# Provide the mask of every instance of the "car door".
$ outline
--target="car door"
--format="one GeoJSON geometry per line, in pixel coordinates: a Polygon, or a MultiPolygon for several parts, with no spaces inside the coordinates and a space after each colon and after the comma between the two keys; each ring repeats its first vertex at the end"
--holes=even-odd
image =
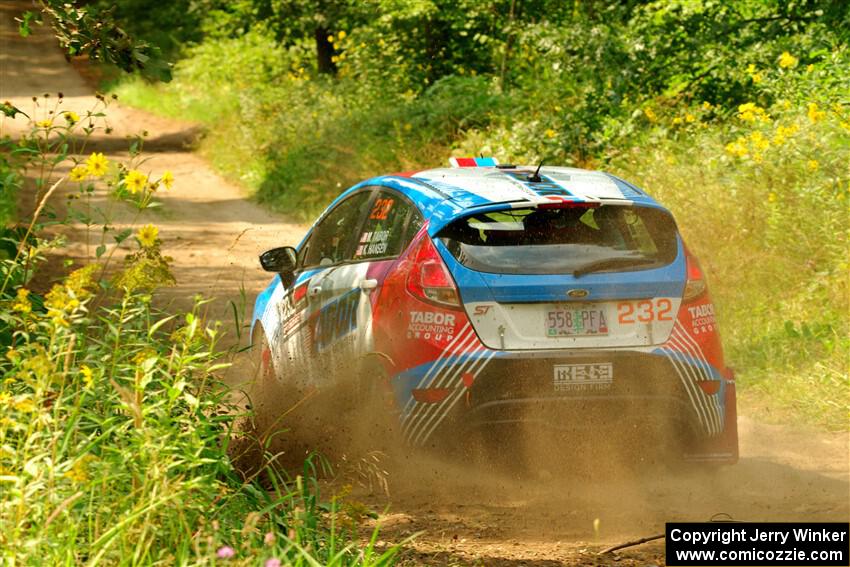
{"type": "MultiPolygon", "coordinates": [[[[327,298],[317,321],[317,348],[325,358],[328,371],[342,380],[357,378],[361,373],[361,366],[368,363],[366,355],[374,350],[373,323],[373,308],[385,275],[409,240],[410,224],[414,218],[415,206],[400,194],[390,189],[374,189],[368,204],[368,211],[355,231],[348,235],[354,242],[350,257],[332,269],[321,280],[321,294],[327,298]]],[[[415,214],[415,219],[421,223],[421,217],[415,214]]]]}
{"type": "Polygon", "coordinates": [[[299,350],[300,366],[310,384],[319,387],[329,384],[337,373],[339,359],[352,349],[345,347],[347,338],[357,327],[357,309],[360,299],[354,291],[358,289],[358,276],[348,267],[356,244],[356,235],[367,213],[375,191],[367,188],[353,194],[335,206],[316,226],[310,237],[299,252],[300,266],[293,295],[303,310],[305,324],[301,327],[299,339],[303,347],[299,350]]]}
{"type": "Polygon", "coordinates": [[[270,298],[270,307],[263,321],[263,325],[269,333],[273,359],[279,379],[299,389],[308,389],[322,385],[328,379],[327,366],[321,356],[325,350],[322,336],[317,336],[317,324],[323,309],[335,299],[330,286],[323,287],[323,282],[335,268],[350,257],[354,239],[351,235],[367,211],[372,192],[368,190],[354,193],[337,204],[317,221],[300,246],[298,252],[298,267],[294,275],[292,283],[286,286],[279,284],[270,298]]]}

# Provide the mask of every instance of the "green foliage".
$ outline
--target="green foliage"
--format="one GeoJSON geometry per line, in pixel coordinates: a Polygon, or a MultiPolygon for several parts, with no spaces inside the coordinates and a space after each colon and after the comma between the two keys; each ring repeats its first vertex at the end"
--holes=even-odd
{"type": "Polygon", "coordinates": [[[159,57],[159,49],[145,42],[136,40],[125,32],[117,23],[112,9],[102,9],[93,14],[89,9],[78,7],[74,1],[66,2],[59,0],[38,0],[37,5],[39,12],[27,11],[18,18],[20,36],[27,37],[31,34],[31,24],[42,24],[47,20],[62,48],[68,56],[86,55],[91,59],[113,64],[124,71],[142,71],[148,76],[162,80],[170,78],[169,68],[159,57]]]}

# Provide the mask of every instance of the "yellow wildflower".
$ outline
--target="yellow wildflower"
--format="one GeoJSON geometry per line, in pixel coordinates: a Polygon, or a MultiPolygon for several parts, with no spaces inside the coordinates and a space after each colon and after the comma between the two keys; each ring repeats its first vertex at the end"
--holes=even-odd
{"type": "Polygon", "coordinates": [[[41,378],[48,376],[54,371],[53,362],[46,354],[43,347],[36,348],[37,354],[29,353],[21,365],[24,371],[41,378]]]}
{"type": "Polygon", "coordinates": [[[704,101],[702,104],[702,108],[705,110],[710,110],[712,107],[711,103],[707,101],[704,101]]]}
{"type": "Polygon", "coordinates": [[[6,357],[10,362],[15,363],[20,358],[20,354],[14,347],[9,347],[6,353],[6,357]]]}
{"type": "Polygon", "coordinates": [[[70,170],[69,177],[71,181],[78,182],[84,181],[89,175],[89,171],[87,167],[79,165],[70,170]]]}
{"type": "Polygon", "coordinates": [[[137,234],[137,238],[143,248],[149,248],[154,246],[158,237],[158,228],[151,224],[149,224],[142,227],[137,234]]]}
{"type": "Polygon", "coordinates": [[[328,35],[330,36],[327,36],[327,41],[330,43],[334,43],[335,39],[336,38],[332,35],[328,35]]]}
{"type": "Polygon", "coordinates": [[[98,267],[96,263],[74,271],[68,275],[64,282],[55,284],[45,297],[45,305],[48,315],[56,326],[69,326],[68,314],[72,315],[81,306],[82,302],[92,296],[90,289],[94,284],[93,273],[98,267]]]}
{"type": "Polygon", "coordinates": [[[751,134],[750,138],[752,143],[755,148],[762,151],[767,149],[770,145],[770,144],[766,137],[760,132],[756,131],[751,134]]]}
{"type": "Polygon", "coordinates": [[[93,370],[88,366],[84,364],[80,368],[80,372],[83,378],[84,383],[87,388],[91,387],[93,383],[93,370]]]}
{"type": "Polygon", "coordinates": [[[137,353],[133,360],[136,365],[139,366],[152,358],[156,358],[157,354],[155,350],[147,348],[137,353]]]}
{"type": "Polygon", "coordinates": [[[557,133],[556,131],[550,128],[549,130],[548,128],[545,132],[546,137],[551,139],[552,138],[556,137],[557,133]]]}
{"type": "Polygon", "coordinates": [[[94,272],[100,267],[96,264],[90,264],[82,268],[76,270],[69,274],[65,281],[66,287],[77,297],[81,299],[87,299],[91,294],[89,288],[93,287],[96,283],[93,278],[94,272]]]}
{"type": "Polygon", "coordinates": [[[63,114],[67,122],[71,125],[75,124],[79,122],[80,118],[78,114],[72,111],[67,111],[63,114]]]}
{"type": "Polygon", "coordinates": [[[645,115],[650,122],[656,122],[657,120],[657,116],[654,111],[650,108],[645,108],[643,111],[645,115]]]}
{"type": "Polygon", "coordinates": [[[89,175],[93,177],[101,177],[106,174],[109,163],[103,154],[104,153],[94,152],[87,158],[86,163],[89,175]]]}
{"type": "Polygon", "coordinates": [[[780,146],[790,137],[797,132],[798,128],[796,125],[784,126],[779,125],[777,128],[774,136],[772,141],[775,146],[780,146]]]}
{"type": "Polygon", "coordinates": [[[348,35],[347,34],[344,30],[340,30],[338,33],[338,39],[341,40],[346,39],[344,38],[348,35]]]}
{"type": "Polygon", "coordinates": [[[776,201],[777,199],[777,197],[775,193],[771,192],[768,196],[768,202],[772,203],[776,201]]]}
{"type": "Polygon", "coordinates": [[[693,123],[696,119],[694,115],[690,113],[687,113],[685,117],[685,121],[689,123],[693,123]]]}
{"type": "Polygon", "coordinates": [[[86,455],[75,462],[70,469],[63,474],[63,476],[78,484],[86,482],[89,478],[88,469],[88,462],[95,458],[90,455],[86,455]]]}
{"type": "Polygon", "coordinates": [[[746,71],[750,76],[753,82],[757,84],[761,82],[763,77],[761,73],[757,71],[754,64],[749,64],[746,71]]]}
{"type": "Polygon", "coordinates": [[[23,413],[33,413],[36,409],[36,404],[29,398],[23,398],[13,403],[13,407],[17,410],[23,413]]]}
{"type": "Polygon", "coordinates": [[[167,189],[171,189],[173,184],[174,180],[173,174],[167,169],[163,174],[160,180],[167,189]]]}
{"type": "Polygon", "coordinates": [[[134,194],[143,190],[147,183],[147,176],[137,170],[133,169],[128,172],[125,177],[124,180],[125,185],[130,192],[134,194]]]}
{"type": "Polygon", "coordinates": [[[811,122],[816,123],[825,116],[825,112],[821,111],[816,103],[809,103],[808,106],[807,115],[811,122]]]}
{"type": "Polygon", "coordinates": [[[810,160],[807,162],[807,166],[810,171],[817,171],[819,168],[819,162],[816,160],[810,160]]]}
{"type": "Polygon", "coordinates": [[[746,157],[749,152],[745,137],[742,137],[737,140],[726,145],[725,148],[726,152],[736,157],[746,157]]]}
{"type": "Polygon", "coordinates": [[[48,119],[45,120],[37,121],[36,125],[41,128],[50,128],[52,125],[52,120],[48,119]]]}
{"type": "Polygon", "coordinates": [[[4,406],[11,405],[11,401],[12,399],[11,395],[7,392],[0,392],[0,407],[4,406]]]}
{"type": "Polygon", "coordinates": [[[747,122],[764,121],[768,121],[769,118],[765,110],[753,103],[745,103],[738,106],[738,114],[739,118],[747,122]]]}
{"type": "Polygon", "coordinates": [[[811,73],[814,69],[814,64],[808,64],[806,68],[806,72],[809,73],[811,73]]]}
{"type": "Polygon", "coordinates": [[[678,125],[682,123],[682,118],[677,116],[676,118],[675,116],[672,122],[674,125],[678,125]]]}
{"type": "Polygon", "coordinates": [[[779,59],[779,66],[782,68],[790,68],[795,67],[798,63],[798,59],[789,53],[790,52],[785,51],[781,55],[779,59]]]}
{"type": "Polygon", "coordinates": [[[29,290],[24,288],[18,288],[16,295],[16,300],[13,306],[13,310],[26,314],[31,313],[31,304],[28,298],[29,290]]]}

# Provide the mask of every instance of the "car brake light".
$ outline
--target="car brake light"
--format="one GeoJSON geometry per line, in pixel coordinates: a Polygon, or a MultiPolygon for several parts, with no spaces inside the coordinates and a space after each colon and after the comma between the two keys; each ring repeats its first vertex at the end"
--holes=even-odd
{"type": "Polygon", "coordinates": [[[561,197],[553,196],[546,197],[551,202],[540,203],[536,205],[536,209],[555,209],[578,208],[598,208],[601,204],[594,202],[572,200],[568,200],[561,197]]]}
{"type": "Polygon", "coordinates": [[[687,277],[684,290],[683,297],[684,301],[690,301],[695,299],[704,294],[707,288],[703,273],[696,258],[685,248],[686,258],[686,273],[687,277]]]}
{"type": "Polygon", "coordinates": [[[407,280],[407,290],[416,297],[435,304],[455,307],[460,305],[457,289],[449,272],[433,243],[427,233],[423,233],[420,243],[413,255],[413,266],[407,280]]]}

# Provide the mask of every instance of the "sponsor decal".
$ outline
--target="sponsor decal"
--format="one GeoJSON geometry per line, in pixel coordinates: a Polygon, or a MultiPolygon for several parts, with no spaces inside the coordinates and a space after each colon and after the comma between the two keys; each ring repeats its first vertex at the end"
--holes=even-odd
{"type": "Polygon", "coordinates": [[[426,311],[411,311],[407,334],[407,339],[416,339],[451,340],[454,336],[456,332],[456,314],[426,311]]]}
{"type": "Polygon", "coordinates": [[[379,256],[385,254],[388,247],[389,230],[380,230],[378,231],[370,231],[362,233],[355,255],[356,257],[365,256],[379,256]]]}
{"type": "Polygon", "coordinates": [[[292,294],[293,303],[297,304],[305,298],[307,293],[307,283],[305,282],[295,287],[292,294]]]}
{"type": "Polygon", "coordinates": [[[561,392],[583,390],[607,390],[611,388],[613,381],[613,363],[596,363],[594,364],[566,364],[554,366],[554,390],[561,392]]]}
{"type": "Polygon", "coordinates": [[[361,294],[360,290],[356,289],[349,292],[337,300],[323,307],[319,313],[315,326],[314,337],[314,343],[316,350],[320,352],[326,349],[335,342],[351,333],[357,326],[357,309],[361,294]]]}
{"type": "Polygon", "coordinates": [[[697,334],[714,331],[716,324],[715,312],[713,304],[707,303],[708,304],[699,305],[687,308],[692,321],[692,329],[694,334],[697,334]]]}
{"type": "Polygon", "coordinates": [[[474,315],[478,316],[482,316],[488,314],[492,306],[490,305],[476,305],[474,311],[474,315]]]}

